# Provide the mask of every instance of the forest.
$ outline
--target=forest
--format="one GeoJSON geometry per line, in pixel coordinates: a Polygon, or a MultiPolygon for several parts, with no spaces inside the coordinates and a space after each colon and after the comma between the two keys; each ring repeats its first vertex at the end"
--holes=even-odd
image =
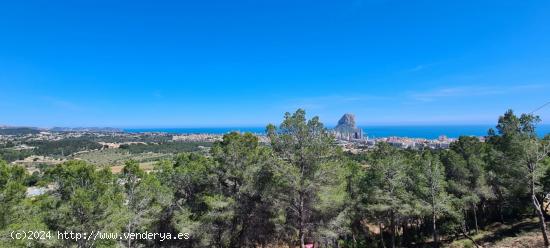
{"type": "Polygon", "coordinates": [[[157,143],[147,143],[125,144],[121,145],[120,148],[125,150],[133,154],[145,153],[145,152],[168,153],[193,152],[200,151],[200,147],[209,147],[213,144],[209,142],[161,142],[157,143]]]}
{"type": "Polygon", "coordinates": [[[134,160],[127,161],[121,173],[115,174],[108,169],[75,160],[47,168],[33,181],[25,169],[0,160],[0,247],[270,247],[342,247],[441,247],[456,239],[469,239],[473,247],[481,246],[471,236],[494,223],[504,223],[527,218],[537,218],[538,231],[545,247],[549,246],[546,224],[550,187],[550,135],[538,137],[535,131],[540,118],[532,114],[517,115],[510,109],[499,117],[495,128],[489,130],[485,139],[463,136],[451,144],[450,149],[434,150],[414,150],[398,149],[382,142],[366,153],[350,154],[342,151],[318,117],[308,118],[304,110],[299,109],[293,113],[286,113],[280,124],[265,127],[270,144],[262,144],[254,134],[230,132],[212,146],[208,154],[188,152],[179,154],[172,160],[159,161],[151,172],[144,172],[134,160]],[[9,234],[15,230],[35,230],[56,232],[169,233],[189,233],[189,239],[166,240],[154,239],[43,239],[12,239],[9,234]],[[27,198],[26,191],[31,183],[51,188],[44,194],[27,198]]]}

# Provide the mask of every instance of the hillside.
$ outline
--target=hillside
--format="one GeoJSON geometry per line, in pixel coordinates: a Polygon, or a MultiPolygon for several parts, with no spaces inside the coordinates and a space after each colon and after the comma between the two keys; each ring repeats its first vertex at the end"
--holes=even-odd
{"type": "MultiPolygon", "coordinates": [[[[487,227],[486,230],[481,230],[478,234],[472,235],[477,244],[485,248],[515,248],[522,247],[527,248],[544,247],[543,241],[536,218],[529,218],[524,220],[511,223],[502,224],[498,223],[487,227]]],[[[447,248],[458,248],[475,247],[475,245],[468,239],[460,239],[443,246],[447,248]]]]}

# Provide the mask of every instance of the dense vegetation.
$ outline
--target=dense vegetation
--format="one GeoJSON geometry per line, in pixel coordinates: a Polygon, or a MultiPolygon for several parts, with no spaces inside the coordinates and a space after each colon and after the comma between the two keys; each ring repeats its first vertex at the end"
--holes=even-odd
{"type": "Polygon", "coordinates": [[[174,142],[170,142],[152,143],[145,143],[125,144],[121,145],[119,149],[123,149],[133,154],[146,153],[144,152],[163,153],[172,153],[189,152],[193,152],[200,151],[202,147],[211,147],[213,143],[205,142],[174,142]]]}
{"type": "Polygon", "coordinates": [[[10,230],[45,230],[87,232],[92,230],[107,232],[147,232],[191,233],[189,240],[56,240],[14,240],[6,238],[0,240],[5,247],[260,247],[275,245],[294,247],[314,242],[317,247],[408,247],[437,246],[456,237],[466,237],[492,223],[535,216],[539,219],[541,233],[547,245],[544,202],[550,189],[548,138],[540,139],[535,135],[535,127],[539,119],[532,115],[517,116],[510,110],[500,117],[496,129],[489,131],[486,142],[470,137],[462,137],[447,150],[433,151],[400,150],[383,143],[367,153],[353,156],[342,152],[316,116],[308,120],[303,109],[287,115],[279,126],[269,125],[266,132],[272,143],[268,146],[260,144],[257,137],[251,134],[230,133],[214,144],[208,156],[195,153],[182,153],[173,160],[159,162],[152,173],[144,173],[134,161],[128,161],[121,174],[116,175],[81,161],[71,161],[48,169],[40,179],[40,185],[55,184],[55,190],[37,197],[25,198],[26,174],[22,168],[0,163],[0,231],[3,235],[10,230]]]}
{"type": "Polygon", "coordinates": [[[55,156],[68,156],[81,151],[86,151],[100,149],[104,146],[94,141],[81,138],[68,138],[66,139],[51,141],[29,141],[24,143],[35,148],[29,149],[13,149],[14,143],[9,142],[3,146],[0,146],[0,157],[9,162],[20,160],[32,155],[55,156]]]}
{"type": "Polygon", "coordinates": [[[158,135],[160,134],[153,134],[141,133],[138,135],[134,135],[130,136],[126,135],[103,135],[99,136],[94,134],[86,134],[81,136],[80,138],[83,139],[99,142],[117,143],[130,142],[138,142],[153,143],[170,142],[172,139],[172,135],[168,134],[158,135]]]}
{"type": "Polygon", "coordinates": [[[17,160],[21,160],[34,154],[32,150],[16,150],[9,148],[0,148],[0,158],[1,158],[9,162],[15,161],[17,160]]]}
{"type": "Polygon", "coordinates": [[[84,139],[74,138],[71,138],[54,141],[36,141],[28,142],[29,145],[36,147],[33,151],[34,154],[39,155],[54,155],[67,156],[80,151],[84,151],[91,150],[100,149],[104,146],[96,142],[84,139]]]}

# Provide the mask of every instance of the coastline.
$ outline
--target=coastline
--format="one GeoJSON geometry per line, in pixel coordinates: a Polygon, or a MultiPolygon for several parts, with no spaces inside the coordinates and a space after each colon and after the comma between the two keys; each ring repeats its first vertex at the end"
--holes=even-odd
{"type": "MultiPolygon", "coordinates": [[[[494,125],[402,125],[404,126],[389,125],[385,126],[381,125],[372,125],[374,126],[361,125],[360,127],[370,139],[389,137],[404,137],[413,138],[436,139],[441,136],[445,136],[449,138],[457,138],[460,136],[475,136],[479,137],[487,135],[489,128],[494,128],[494,125]]],[[[135,133],[158,132],[173,134],[224,134],[232,131],[245,132],[249,132],[260,135],[265,133],[265,127],[181,127],[179,128],[122,128],[123,132],[135,133]]],[[[550,133],[550,124],[537,126],[537,134],[541,137],[550,133]]],[[[334,126],[328,126],[329,130],[334,126]]]]}

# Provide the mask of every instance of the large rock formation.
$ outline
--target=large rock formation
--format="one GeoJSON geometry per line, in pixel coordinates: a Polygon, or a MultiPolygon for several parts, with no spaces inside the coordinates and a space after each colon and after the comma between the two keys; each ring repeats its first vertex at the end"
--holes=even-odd
{"type": "Polygon", "coordinates": [[[338,122],[337,126],[334,129],[334,131],[336,138],[348,140],[357,139],[362,139],[363,137],[363,130],[359,128],[356,127],[355,117],[353,114],[347,113],[342,116],[338,122]]]}
{"type": "Polygon", "coordinates": [[[344,114],[338,122],[338,124],[335,129],[350,128],[356,128],[355,123],[355,117],[353,114],[347,113],[345,114],[344,114]]]}

